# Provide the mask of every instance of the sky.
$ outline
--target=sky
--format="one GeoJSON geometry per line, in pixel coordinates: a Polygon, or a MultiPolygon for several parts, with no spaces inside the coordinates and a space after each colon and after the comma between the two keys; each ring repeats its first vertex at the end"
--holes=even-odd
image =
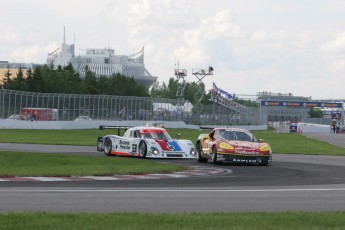
{"type": "Polygon", "coordinates": [[[157,76],[160,83],[167,82],[174,74],[174,68],[187,69],[186,82],[198,81],[198,77],[192,74],[193,69],[207,69],[211,65],[214,70],[213,75],[204,76],[203,80],[207,89],[211,89],[214,82],[219,88],[236,95],[255,95],[259,92],[291,93],[295,96],[305,96],[314,99],[345,99],[345,0],[214,0],[210,1],[200,0],[51,0],[0,0],[1,9],[0,18],[0,61],[19,62],[46,63],[47,54],[61,47],[63,40],[63,31],[65,26],[67,44],[75,44],[76,55],[82,54],[88,48],[113,48],[116,54],[125,55],[136,53],[145,47],[145,67],[153,76],[157,76]]]}

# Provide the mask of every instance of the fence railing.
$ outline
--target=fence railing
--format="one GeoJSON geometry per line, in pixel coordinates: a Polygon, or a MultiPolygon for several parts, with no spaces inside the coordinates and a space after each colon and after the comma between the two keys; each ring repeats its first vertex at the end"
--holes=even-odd
{"type": "Polygon", "coordinates": [[[63,94],[51,93],[40,93],[0,89],[0,118],[5,119],[12,119],[33,120],[37,121],[44,120],[50,120],[69,121],[77,119],[110,120],[135,120],[184,121],[189,124],[225,124],[229,125],[234,124],[253,124],[258,125],[265,124],[259,109],[253,109],[248,115],[244,115],[223,106],[214,104],[206,106],[202,114],[196,116],[193,112],[196,108],[191,105],[188,101],[183,101],[174,99],[143,97],[116,96],[96,95],[63,94]]]}

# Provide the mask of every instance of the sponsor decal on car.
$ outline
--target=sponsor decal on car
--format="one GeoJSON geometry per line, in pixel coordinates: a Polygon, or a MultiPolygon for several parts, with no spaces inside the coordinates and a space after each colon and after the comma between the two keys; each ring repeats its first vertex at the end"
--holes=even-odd
{"type": "Polygon", "coordinates": [[[240,151],[236,151],[235,153],[240,154],[255,155],[261,154],[258,152],[254,152],[250,151],[238,150],[240,151]]]}
{"type": "Polygon", "coordinates": [[[120,147],[120,149],[128,149],[129,150],[130,149],[130,145],[129,141],[125,141],[121,140],[119,141],[120,147]]]}
{"type": "Polygon", "coordinates": [[[137,152],[137,144],[132,144],[132,152],[135,153],[137,152]]]}

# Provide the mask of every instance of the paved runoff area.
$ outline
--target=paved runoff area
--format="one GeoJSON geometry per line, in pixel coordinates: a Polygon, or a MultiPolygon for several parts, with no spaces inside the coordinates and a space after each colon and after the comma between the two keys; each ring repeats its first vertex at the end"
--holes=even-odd
{"type": "Polygon", "coordinates": [[[336,133],[338,134],[330,133],[303,133],[304,136],[322,141],[324,141],[337,146],[345,148],[345,133],[336,133]]]}

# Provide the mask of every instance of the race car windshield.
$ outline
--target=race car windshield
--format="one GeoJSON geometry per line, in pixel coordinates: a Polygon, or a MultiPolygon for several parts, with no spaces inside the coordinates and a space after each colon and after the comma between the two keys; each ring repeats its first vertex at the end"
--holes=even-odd
{"type": "Polygon", "coordinates": [[[254,140],[254,137],[250,135],[247,133],[239,131],[231,130],[217,130],[215,134],[216,134],[216,139],[223,140],[231,140],[244,141],[248,141],[250,142],[254,140]]]}
{"type": "Polygon", "coordinates": [[[165,140],[169,140],[172,139],[167,132],[159,131],[154,131],[150,132],[147,132],[142,135],[144,138],[151,139],[165,140]]]}
{"type": "Polygon", "coordinates": [[[160,132],[154,132],[156,133],[152,133],[155,140],[156,139],[163,140],[167,140],[171,139],[171,138],[168,133],[160,132]]]}

